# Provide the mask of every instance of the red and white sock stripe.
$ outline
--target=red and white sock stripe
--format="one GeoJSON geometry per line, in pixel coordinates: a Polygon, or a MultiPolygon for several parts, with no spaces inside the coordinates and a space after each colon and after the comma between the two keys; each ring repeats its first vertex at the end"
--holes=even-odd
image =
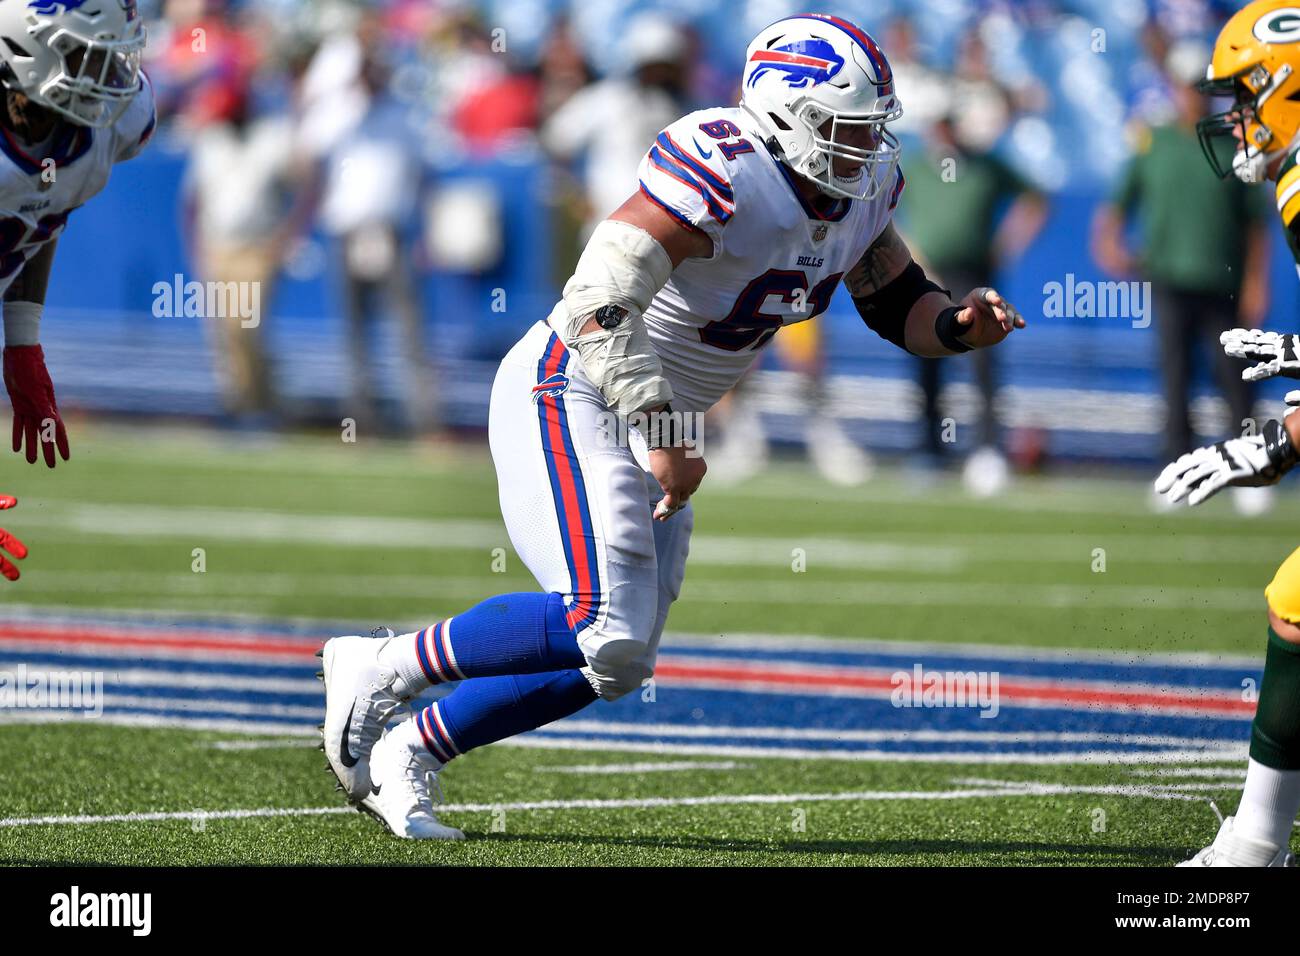
{"type": "Polygon", "coordinates": [[[448,762],[462,752],[456,745],[440,712],[438,704],[434,703],[417,714],[417,725],[426,748],[436,757],[444,763],[448,762]]]}
{"type": "Polygon", "coordinates": [[[433,684],[466,679],[457,664],[451,641],[451,618],[420,631],[417,635],[417,650],[420,663],[427,679],[433,684]]]}

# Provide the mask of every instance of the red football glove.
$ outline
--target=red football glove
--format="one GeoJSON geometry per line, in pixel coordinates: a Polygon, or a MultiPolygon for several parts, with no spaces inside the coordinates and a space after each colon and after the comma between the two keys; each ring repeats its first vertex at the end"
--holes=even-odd
{"type": "Polygon", "coordinates": [[[55,467],[55,445],[65,461],[69,459],[69,448],[66,430],[58,411],[52,383],[45,366],[43,351],[40,345],[6,347],[3,352],[3,378],[13,406],[13,424],[12,443],[13,451],[20,452],[26,437],[26,458],[29,463],[36,463],[38,443],[49,468],[55,467]],[[51,442],[48,425],[52,421],[54,428],[53,440],[51,442]]]}
{"type": "MultiPolygon", "coordinates": [[[[18,559],[24,559],[28,553],[24,543],[0,527],[0,549],[7,551],[18,559]]],[[[0,575],[12,581],[20,577],[17,567],[0,553],[0,575]]],[[[0,495],[0,510],[4,510],[14,507],[17,503],[17,499],[6,495],[0,495]]]]}

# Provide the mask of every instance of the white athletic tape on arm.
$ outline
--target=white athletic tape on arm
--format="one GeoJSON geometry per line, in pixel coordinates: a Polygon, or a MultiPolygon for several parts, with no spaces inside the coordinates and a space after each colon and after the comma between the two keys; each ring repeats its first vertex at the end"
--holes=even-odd
{"type": "Polygon", "coordinates": [[[5,301],[3,307],[4,345],[12,347],[36,345],[39,341],[39,326],[43,308],[42,304],[23,301],[5,301]]]}
{"type": "Polygon", "coordinates": [[[667,252],[647,231],[622,221],[607,220],[598,225],[587,244],[571,279],[566,283],[562,298],[551,314],[549,322],[566,346],[580,355],[586,373],[617,412],[626,415],[671,401],[672,392],[644,325],[642,314],[671,275],[673,267],[667,252]],[[628,317],[614,330],[601,329],[581,335],[581,330],[596,310],[610,304],[628,310],[628,317]]]}

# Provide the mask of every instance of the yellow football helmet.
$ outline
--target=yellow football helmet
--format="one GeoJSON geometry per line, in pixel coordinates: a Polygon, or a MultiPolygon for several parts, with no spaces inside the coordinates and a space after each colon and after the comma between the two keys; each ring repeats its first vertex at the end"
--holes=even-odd
{"type": "Polygon", "coordinates": [[[1198,136],[1206,156],[1217,175],[1224,179],[1233,174],[1246,183],[1263,182],[1271,161],[1292,142],[1300,128],[1300,3],[1277,0],[1255,0],[1232,16],[1218,36],[1206,77],[1197,88],[1210,96],[1232,96],[1232,108],[1206,117],[1198,123],[1198,136]]]}

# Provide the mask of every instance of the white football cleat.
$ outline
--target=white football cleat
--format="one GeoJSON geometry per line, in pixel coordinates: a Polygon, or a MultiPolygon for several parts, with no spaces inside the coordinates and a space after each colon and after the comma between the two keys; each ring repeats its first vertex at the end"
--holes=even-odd
{"type": "Polygon", "coordinates": [[[326,641],[322,653],[326,701],[325,720],[322,726],[323,746],[330,768],[352,801],[363,800],[371,789],[369,766],[370,753],[390,719],[404,705],[391,688],[397,673],[379,665],[378,653],[388,640],[357,636],[345,636],[326,641]]]}
{"type": "Polygon", "coordinates": [[[370,756],[370,774],[374,790],[360,803],[360,809],[374,817],[396,836],[408,839],[460,840],[466,837],[461,830],[440,823],[434,813],[433,804],[445,802],[436,776],[443,764],[426,749],[412,719],[385,734],[374,746],[370,756]]]}
{"type": "Polygon", "coordinates": [[[1265,841],[1236,832],[1234,817],[1230,816],[1223,819],[1220,829],[1212,845],[1201,850],[1192,858],[1176,865],[1180,867],[1290,867],[1295,866],[1294,858],[1287,848],[1281,848],[1265,841]]]}

